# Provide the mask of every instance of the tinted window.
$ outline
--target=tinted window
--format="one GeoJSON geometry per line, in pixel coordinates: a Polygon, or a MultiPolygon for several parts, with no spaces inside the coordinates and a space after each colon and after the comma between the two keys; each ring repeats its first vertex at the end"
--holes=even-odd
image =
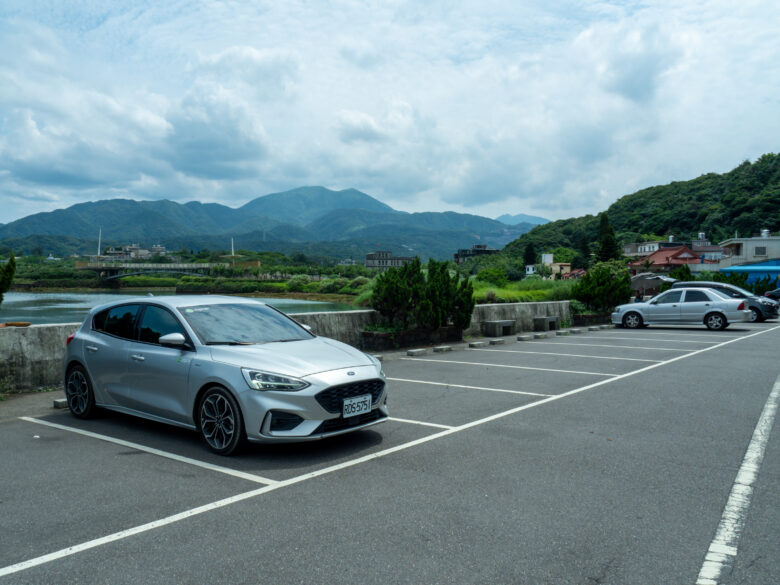
{"type": "Polygon", "coordinates": [[[272,308],[261,304],[240,304],[236,303],[193,306],[180,308],[181,313],[203,343],[264,343],[276,341],[294,341],[314,337],[291,319],[272,308]]]}
{"type": "Polygon", "coordinates": [[[134,331],[134,322],[139,309],[139,305],[122,305],[98,313],[93,321],[93,329],[122,338],[131,339],[135,338],[134,331]]]}
{"type": "Polygon", "coordinates": [[[160,337],[172,333],[181,333],[183,336],[185,333],[181,326],[174,316],[167,310],[163,308],[149,305],[145,309],[141,322],[139,340],[143,342],[158,343],[160,337]]]}
{"type": "Polygon", "coordinates": [[[688,290],[685,295],[684,302],[709,302],[710,299],[705,292],[697,290],[688,290]]]}
{"type": "Polygon", "coordinates": [[[666,304],[679,302],[683,291],[671,291],[658,298],[657,304],[666,304]]]}

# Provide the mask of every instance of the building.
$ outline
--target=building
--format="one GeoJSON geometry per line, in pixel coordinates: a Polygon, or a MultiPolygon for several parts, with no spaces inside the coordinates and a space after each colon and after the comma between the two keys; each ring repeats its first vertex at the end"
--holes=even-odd
{"type": "Polygon", "coordinates": [[[652,272],[658,274],[664,274],[675,268],[685,265],[709,265],[709,270],[717,270],[717,261],[711,260],[707,260],[683,244],[673,247],[660,247],[652,253],[646,256],[638,258],[629,262],[628,267],[632,274],[635,275],[641,272],[652,272]]]}
{"type": "Polygon", "coordinates": [[[719,243],[724,251],[720,264],[720,268],[727,268],[731,266],[756,263],[780,259],[780,236],[771,236],[769,230],[762,230],[760,237],[742,238],[731,238],[719,243]]]}
{"type": "Polygon", "coordinates": [[[454,260],[456,264],[463,263],[468,258],[479,256],[495,254],[500,251],[492,248],[488,248],[486,244],[478,244],[469,249],[459,249],[454,255],[454,260]]]}
{"type": "Polygon", "coordinates": [[[386,270],[392,267],[400,267],[414,259],[410,257],[393,257],[391,251],[378,251],[366,254],[366,258],[365,262],[366,268],[377,268],[382,270],[386,270]]]}

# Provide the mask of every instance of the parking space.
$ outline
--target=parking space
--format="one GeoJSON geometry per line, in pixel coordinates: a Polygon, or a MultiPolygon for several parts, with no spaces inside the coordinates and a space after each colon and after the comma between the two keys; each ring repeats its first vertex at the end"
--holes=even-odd
{"type": "MultiPolygon", "coordinates": [[[[24,582],[29,571],[30,583],[52,574],[46,565],[109,545],[114,552],[132,537],[132,547],[143,550],[141,536],[176,524],[176,532],[209,523],[199,516],[226,514],[229,507],[266,497],[269,515],[276,518],[290,502],[285,490],[292,490],[308,501],[322,497],[322,483],[308,481],[331,475],[329,491],[345,477],[343,486],[350,494],[355,468],[392,457],[394,468],[403,469],[399,457],[412,469],[424,469],[422,445],[448,443],[447,438],[468,431],[481,443],[491,443],[492,422],[518,416],[535,407],[576,397],[580,402],[587,391],[653,372],[708,351],[731,347],[760,336],[778,341],[780,326],[773,322],[737,326],[718,333],[697,327],[616,329],[527,341],[508,338],[500,345],[412,357],[401,355],[385,356],[384,369],[388,378],[391,420],[370,429],[319,442],[276,445],[253,445],[237,457],[223,458],[207,452],[195,433],[114,413],[84,422],[54,409],[43,416],[17,418],[0,424],[0,439],[8,456],[0,459],[0,477],[9,478],[2,503],[4,519],[0,539],[0,583],[24,582]]],[[[88,574],[82,582],[121,582],[119,576],[90,579],[88,574]]],[[[253,535],[251,525],[242,524],[250,539],[265,536],[268,526],[253,535]]],[[[281,524],[272,530],[281,539],[293,538],[281,524]]],[[[296,582],[285,578],[282,566],[272,572],[277,582],[296,582]]],[[[196,547],[199,535],[189,534],[186,541],[196,547]]],[[[438,505],[436,491],[428,495],[432,507],[438,505]]],[[[421,582],[409,574],[398,582],[421,582]]],[[[544,434],[535,434],[533,440],[544,440],[544,434]]],[[[483,489],[477,483],[463,489],[483,489]]],[[[323,526],[321,536],[327,539],[328,529],[323,526]]],[[[404,486],[391,482],[400,491],[404,486]]]]}

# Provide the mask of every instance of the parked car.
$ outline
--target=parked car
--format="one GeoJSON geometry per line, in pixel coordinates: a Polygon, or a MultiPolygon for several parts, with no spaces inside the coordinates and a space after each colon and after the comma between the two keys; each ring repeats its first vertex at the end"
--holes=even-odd
{"type": "Polygon", "coordinates": [[[755,322],[764,321],[765,319],[776,318],[778,315],[778,302],[768,298],[761,297],[732,284],[708,281],[704,281],[682,282],[678,281],[673,284],[671,288],[690,287],[700,287],[714,289],[721,291],[736,299],[745,299],[751,312],[751,316],[750,321],[755,322]]]}
{"type": "Polygon", "coordinates": [[[77,332],[68,338],[63,368],[67,401],[73,415],[82,419],[92,416],[100,407],[198,431],[209,449],[228,456],[245,442],[294,441],[318,439],[362,429],[388,419],[386,380],[379,360],[343,343],[312,334],[309,329],[268,305],[252,299],[212,296],[145,297],[108,303],[92,309],[77,332]]]}
{"type": "Polygon", "coordinates": [[[770,298],[771,299],[776,301],[780,301],[780,288],[777,288],[776,290],[770,291],[765,292],[765,296],[770,298]]]}
{"type": "Polygon", "coordinates": [[[717,330],[725,329],[730,323],[748,321],[751,315],[745,300],[729,298],[725,293],[712,289],[696,288],[673,288],[654,297],[648,301],[631,303],[618,306],[611,315],[611,323],[628,328],[636,328],[653,324],[673,324],[702,323],[710,329],[717,330]]]}

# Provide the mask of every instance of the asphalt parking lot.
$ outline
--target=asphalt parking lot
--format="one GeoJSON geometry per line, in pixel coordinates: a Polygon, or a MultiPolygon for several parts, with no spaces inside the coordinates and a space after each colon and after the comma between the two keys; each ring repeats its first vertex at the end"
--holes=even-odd
{"type": "Polygon", "coordinates": [[[504,338],[505,343],[416,356],[385,356],[392,420],[363,431],[317,443],[254,446],[234,458],[210,455],[194,433],[112,413],[84,422],[51,407],[52,395],[0,401],[0,585],[15,583],[486,583],[581,584],[780,583],[780,488],[780,439],[772,426],[780,392],[780,322],[733,325],[721,333],[698,327],[651,327],[637,330],[609,329],[528,341],[504,338]]]}

